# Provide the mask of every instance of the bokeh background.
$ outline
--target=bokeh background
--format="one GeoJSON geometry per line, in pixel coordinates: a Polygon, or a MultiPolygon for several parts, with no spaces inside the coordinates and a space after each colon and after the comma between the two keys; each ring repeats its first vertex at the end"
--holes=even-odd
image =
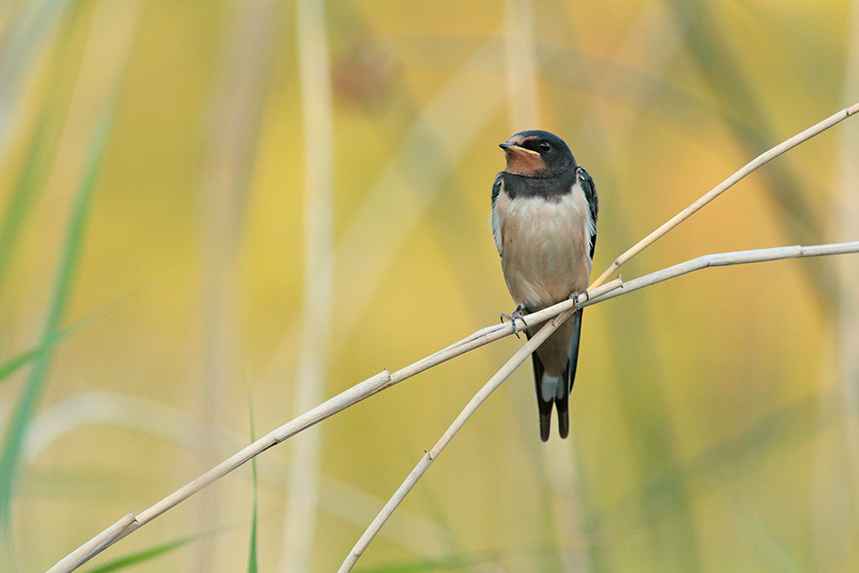
{"type": "MultiPolygon", "coordinates": [[[[396,370],[481,328],[512,309],[489,228],[490,186],[504,159],[496,145],[522,129],[543,128],[561,135],[596,181],[601,207],[595,271],[764,150],[859,99],[859,4],[845,0],[328,1],[10,0],[0,10],[0,515],[4,571],[42,571],[129,511],[140,512],[250,442],[323,400],[384,369],[396,370]]],[[[857,256],[711,269],[598,305],[585,318],[578,378],[571,403],[572,439],[540,443],[530,365],[523,366],[479,410],[413,491],[358,564],[357,571],[552,571],[601,572],[847,571],[859,569],[859,481],[857,256]]],[[[84,571],[151,548],[165,552],[134,567],[134,571],[247,571],[254,523],[261,571],[335,571],[367,524],[473,394],[522,342],[510,337],[420,375],[327,420],[258,458],[257,518],[250,464],[108,549],[84,571]]],[[[859,120],[850,119],[759,170],[623,268],[627,279],[706,253],[859,239],[859,120]]]]}

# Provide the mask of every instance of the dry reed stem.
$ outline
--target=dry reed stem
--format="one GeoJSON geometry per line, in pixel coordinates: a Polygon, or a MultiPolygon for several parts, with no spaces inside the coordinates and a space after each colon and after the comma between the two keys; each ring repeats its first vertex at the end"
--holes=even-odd
{"type": "MultiPolygon", "coordinates": [[[[440,453],[475,410],[567,317],[573,313],[574,302],[569,299],[550,308],[554,314],[559,308],[561,313],[548,325],[540,329],[486,384],[472,399],[434,447],[422,459],[386,504],[355,545],[337,573],[349,572],[369,544],[405,496],[410,491],[440,453]]],[[[580,303],[580,307],[587,306],[704,268],[806,257],[852,253],[859,253],[859,241],[848,243],[806,247],[795,246],[705,255],[641,277],[622,284],[619,278],[591,291],[587,300],[580,303]]],[[[529,324],[534,324],[535,314],[525,316],[529,324]]]]}
{"type": "MultiPolygon", "coordinates": [[[[850,107],[842,110],[760,155],[730,177],[665,223],[618,257],[591,285],[588,291],[596,289],[623,264],[632,258],[753,171],[771,160],[859,111],[859,102],[850,107]]],[[[433,452],[440,452],[476,408],[484,401],[486,396],[501,384],[548,335],[535,342],[537,334],[499,370],[472,400],[432,450],[423,458],[364,533],[340,568],[338,573],[348,572],[402,500],[428,468],[434,458],[433,452]],[[529,348],[528,353],[519,359],[520,353],[529,348]],[[507,373],[508,366],[515,363],[514,367],[507,373]]],[[[606,297],[608,298],[699,269],[710,267],[825,254],[826,247],[803,247],[797,246],[700,257],[643,277],[606,297]]],[[[837,246],[834,254],[857,251],[859,243],[848,243],[837,246]]],[[[539,331],[538,335],[544,331],[552,331],[572,312],[568,312],[539,331]]],[[[529,315],[529,323],[535,323],[529,315]]]]}
{"type": "Polygon", "coordinates": [[[75,569],[90,559],[112,543],[117,537],[134,524],[136,520],[132,512],[128,512],[125,516],[113,525],[70,554],[51,568],[47,573],[67,573],[75,569]]]}
{"type": "MultiPolygon", "coordinates": [[[[407,478],[386,504],[356,544],[338,571],[338,573],[345,573],[351,570],[363,552],[401,502],[468,419],[488,397],[495,390],[516,370],[556,328],[577,310],[574,306],[557,315],[526,342],[484,386],[470,401],[431,450],[427,452],[407,478]]],[[[601,294],[606,294],[622,286],[622,282],[619,278],[596,289],[594,293],[587,293],[586,301],[578,301],[581,307],[601,294]]],[[[576,303],[570,299],[571,305],[576,303]]]]}
{"type": "Polygon", "coordinates": [[[617,271],[619,267],[671,230],[736,183],[769,161],[842,121],[859,111],[859,102],[849,107],[844,109],[765,152],[757,157],[709,192],[690,205],[618,257],[592,284],[590,288],[598,286],[617,271]]]}
{"type": "MultiPolygon", "coordinates": [[[[313,152],[304,154],[304,241],[303,289],[297,374],[291,402],[292,415],[300,414],[324,400],[324,381],[330,368],[335,296],[334,201],[334,108],[325,0],[298,0],[295,4],[296,43],[298,50],[298,73],[301,102],[304,147],[313,152]]],[[[322,441],[322,433],[313,432],[295,444],[285,492],[288,510],[283,516],[281,555],[277,569],[281,573],[299,573],[307,571],[315,536],[322,441]]]]}
{"type": "Polygon", "coordinates": [[[562,322],[575,312],[575,310],[567,310],[545,325],[520,348],[473,397],[431,450],[426,452],[424,456],[397,490],[363,534],[337,572],[346,573],[350,571],[363,552],[401,502],[467,420],[494,390],[498,388],[562,322]]]}
{"type": "MultiPolygon", "coordinates": [[[[255,456],[324,419],[378,392],[439,364],[512,333],[514,324],[506,323],[484,328],[448,347],[391,374],[387,369],[330,399],[271,432],[141,513],[131,524],[121,528],[119,534],[108,538],[107,542],[95,543],[126,520],[128,515],[62,560],[49,571],[72,571],[111,545],[240,466],[255,456]],[[55,569],[64,563],[64,569],[55,569]]],[[[580,303],[582,307],[702,268],[800,257],[859,252],[859,243],[847,243],[809,247],[788,247],[703,256],[642,277],[598,296],[599,289],[611,273],[627,261],[734,184],[768,161],[856,113],[859,108],[858,103],[835,114],[764,153],[621,255],[589,288],[589,300],[580,303]]],[[[521,321],[514,323],[517,329],[539,324],[575,307],[574,301],[568,300],[527,316],[528,325],[521,321]]]]}
{"type": "MultiPolygon", "coordinates": [[[[513,333],[513,324],[505,323],[484,328],[448,347],[390,374],[387,369],[363,381],[299,416],[246,447],[185,486],[139,514],[134,522],[107,543],[96,547],[95,541],[124,521],[125,517],[59,563],[66,563],[74,555],[79,555],[84,547],[96,548],[70,569],[52,569],[48,573],[73,570],[98,553],[240,466],[255,456],[315,424],[389,387],[451,359],[513,333]]],[[[805,257],[853,253],[859,253],[859,241],[847,243],[805,247],[797,246],[705,255],[624,283],[617,279],[589,291],[587,300],[580,302],[580,307],[589,306],[702,268],[805,257]]],[[[535,326],[575,307],[575,302],[569,299],[525,317],[529,326],[535,326]]],[[[520,320],[516,322],[517,329],[524,329],[527,325],[520,320]]]]}

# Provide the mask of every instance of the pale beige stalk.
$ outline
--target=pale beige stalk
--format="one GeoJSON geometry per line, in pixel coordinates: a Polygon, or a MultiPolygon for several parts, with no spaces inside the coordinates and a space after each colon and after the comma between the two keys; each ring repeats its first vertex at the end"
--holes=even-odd
{"type": "Polygon", "coordinates": [[[765,152],[736,172],[727,179],[655,230],[621,255],[592,283],[590,288],[600,285],[622,265],[671,230],[736,183],[769,161],[835,125],[859,111],[859,102],[850,107],[842,110],[765,152]]]}
{"type": "MultiPolygon", "coordinates": [[[[296,28],[303,123],[305,189],[304,194],[304,281],[298,374],[293,389],[294,413],[299,414],[311,408],[323,399],[331,353],[334,295],[334,273],[335,261],[333,224],[334,130],[334,112],[326,20],[324,0],[297,0],[296,5],[296,28]]],[[[282,573],[303,573],[308,571],[314,541],[319,489],[319,465],[323,448],[321,431],[311,431],[304,439],[296,441],[286,490],[287,510],[284,517],[280,562],[277,569],[282,573]]]]}
{"type": "MultiPolygon", "coordinates": [[[[574,301],[568,300],[545,310],[564,308],[550,323],[540,329],[486,384],[472,399],[437,443],[422,459],[383,508],[358,541],[341,566],[337,573],[346,573],[351,570],[366,548],[393,512],[465,422],[483,402],[561,323],[573,313],[574,301]]],[[[587,300],[578,303],[582,307],[704,268],[794,258],[859,252],[859,242],[809,247],[798,246],[706,255],[622,284],[619,278],[589,291],[587,300]]],[[[535,324],[536,313],[525,317],[529,324],[535,324]]]]}
{"type": "MultiPolygon", "coordinates": [[[[391,374],[385,370],[339,394],[271,432],[243,449],[185,486],[139,514],[135,522],[107,543],[99,545],[95,542],[102,534],[75,551],[80,560],[70,561],[71,555],[59,563],[75,563],[70,568],[60,569],[52,568],[49,573],[72,571],[89,559],[114,543],[229,473],[257,455],[313,425],[353,405],[370,396],[417,374],[486,344],[512,334],[513,326],[510,322],[483,328],[464,339],[391,374]],[[80,550],[89,547],[89,552],[80,550]]],[[[590,290],[587,299],[579,302],[581,307],[589,306],[693,271],[711,267],[805,257],[855,253],[859,253],[859,241],[855,242],[806,247],[797,246],[707,255],[623,283],[618,279],[590,290]]],[[[574,307],[575,302],[569,299],[525,317],[529,326],[540,324],[574,307]]],[[[515,323],[518,329],[526,328],[525,323],[520,320],[515,323]]]]}
{"type": "Polygon", "coordinates": [[[488,397],[495,390],[514,372],[561,323],[574,313],[574,310],[567,310],[545,325],[521,347],[469,402],[432,449],[428,451],[386,504],[358,541],[338,571],[338,573],[346,573],[351,570],[363,552],[401,502],[467,420],[488,397]]]}
{"type": "MultiPolygon", "coordinates": [[[[372,395],[414,375],[478,347],[513,333],[513,324],[507,323],[484,328],[440,351],[391,374],[386,370],[319,405],[263,437],[140,514],[135,521],[107,543],[95,543],[103,534],[76,550],[77,559],[66,558],[60,563],[66,563],[68,568],[51,570],[73,571],[81,564],[117,541],[209,485],[260,453],[328,417],[372,395]]],[[[758,262],[790,258],[859,252],[859,242],[807,247],[798,246],[708,255],[639,278],[622,285],[618,279],[599,288],[616,269],[742,178],[773,158],[798,145],[859,111],[859,103],[839,112],[761,155],[623,254],[590,286],[588,300],[581,302],[580,306],[586,306],[696,270],[713,266],[758,262]]],[[[575,304],[571,299],[526,316],[527,324],[520,320],[515,322],[518,329],[539,324],[573,308],[575,304]]],[[[524,348],[530,346],[530,352],[537,346],[529,343],[524,348]]],[[[519,362],[524,361],[526,353],[519,362]]]]}

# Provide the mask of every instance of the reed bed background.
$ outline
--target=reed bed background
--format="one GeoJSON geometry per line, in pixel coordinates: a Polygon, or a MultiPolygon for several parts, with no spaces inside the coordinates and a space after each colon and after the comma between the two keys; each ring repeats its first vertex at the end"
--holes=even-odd
{"type": "MultiPolygon", "coordinates": [[[[44,0],[8,3],[0,15],[0,522],[3,571],[43,571],[126,512],[141,511],[250,442],[249,418],[258,436],[384,368],[396,370],[492,322],[510,308],[488,224],[490,184],[504,162],[497,144],[518,130],[539,127],[561,134],[596,181],[602,206],[594,270],[603,270],[623,251],[759,153],[859,99],[859,5],[848,2],[431,2],[124,2],[44,0]]],[[[849,571],[859,565],[859,352],[859,262],[854,255],[713,269],[597,305],[588,312],[572,409],[572,439],[539,442],[530,369],[523,367],[483,405],[382,530],[355,571],[849,571]]],[[[287,572],[335,570],[389,496],[472,396],[522,343],[509,338],[447,363],[341,413],[269,452],[226,478],[90,562],[85,571],[143,551],[137,571],[232,571],[245,568],[287,572]]],[[[859,239],[859,127],[848,120],[762,168],[623,268],[625,280],[707,253],[859,239]]]]}

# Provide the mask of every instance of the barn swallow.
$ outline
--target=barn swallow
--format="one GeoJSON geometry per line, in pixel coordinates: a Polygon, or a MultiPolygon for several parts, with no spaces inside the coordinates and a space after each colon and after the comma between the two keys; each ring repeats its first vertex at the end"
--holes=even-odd
{"type": "MultiPolygon", "coordinates": [[[[577,163],[566,143],[556,135],[543,131],[534,130],[517,133],[500,146],[506,155],[506,168],[496,176],[492,192],[492,229],[507,287],[517,306],[511,318],[522,318],[521,310],[531,313],[555,304],[569,297],[576,297],[588,287],[596,238],[598,201],[593,179],[577,163]]],[[[566,438],[569,432],[568,401],[576,373],[582,317],[582,308],[566,321],[532,354],[542,441],[548,441],[553,403],[558,411],[559,436],[566,438]]]]}

